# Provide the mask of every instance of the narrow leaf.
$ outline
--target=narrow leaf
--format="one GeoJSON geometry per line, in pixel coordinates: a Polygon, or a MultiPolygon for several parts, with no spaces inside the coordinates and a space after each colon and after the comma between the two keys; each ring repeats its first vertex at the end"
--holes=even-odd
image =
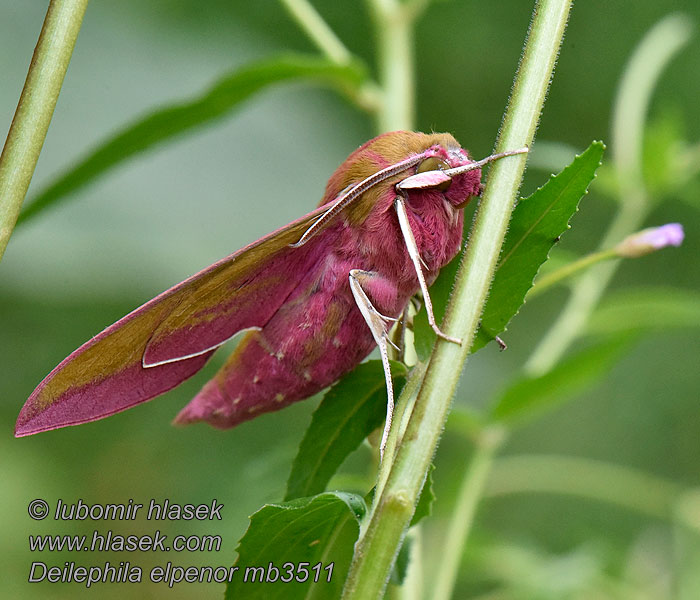
{"type": "Polygon", "coordinates": [[[508,323],[518,311],[541,265],[545,262],[552,247],[569,227],[569,221],[578,208],[579,201],[584,196],[600,165],[605,147],[601,142],[593,142],[585,152],[575,158],[573,162],[530,196],[520,201],[514,210],[508,233],[505,239],[495,277],[482,315],[481,326],[471,351],[476,351],[497,335],[504,331],[508,323]]]}
{"type": "MultiPolygon", "coordinates": [[[[294,461],[288,482],[285,500],[317,494],[325,490],[327,483],[348,455],[373,431],[382,425],[385,419],[387,402],[384,374],[380,360],[373,360],[362,364],[342,379],[327,392],[314,414],[294,461]]],[[[400,363],[392,363],[392,371],[394,378],[394,393],[397,398],[405,381],[406,368],[400,363]]]]}
{"type": "Polygon", "coordinates": [[[686,329],[700,326],[700,293],[693,291],[674,288],[649,288],[645,289],[629,290],[612,294],[605,298],[597,308],[588,323],[588,331],[592,333],[615,334],[622,332],[648,329],[663,330],[674,328],[686,329]]]}
{"type": "MultiPolygon", "coordinates": [[[[520,201],[514,210],[481,322],[481,326],[474,341],[472,352],[477,351],[505,330],[507,324],[518,311],[541,265],[547,260],[549,251],[567,228],[571,217],[577,210],[578,204],[594,177],[603,155],[604,145],[600,142],[593,142],[585,152],[575,158],[573,162],[530,196],[520,201]]],[[[457,258],[444,268],[430,291],[437,320],[441,321],[458,265],[457,258]]],[[[416,316],[414,324],[417,354],[422,360],[426,360],[431,352],[435,338],[423,310],[416,316]]]]}
{"type": "Polygon", "coordinates": [[[495,404],[491,414],[492,420],[502,422],[519,422],[562,404],[602,378],[630,344],[630,336],[616,337],[574,354],[544,375],[536,377],[523,376],[510,384],[501,395],[495,404]]]}
{"type": "Polygon", "coordinates": [[[326,59],[301,55],[285,55],[245,66],[221,78],[210,88],[195,99],[162,107],[127,126],[105,141],[52,183],[29,203],[21,214],[18,223],[24,222],[78,190],[121,163],[135,156],[186,132],[225,116],[256,93],[273,84],[296,79],[308,79],[344,89],[357,88],[365,77],[365,70],[358,64],[340,66],[326,59]]]}
{"type": "Polygon", "coordinates": [[[237,547],[238,558],[234,566],[238,567],[227,586],[225,598],[231,600],[235,598],[285,600],[339,598],[352,556],[355,542],[359,534],[360,520],[366,512],[366,505],[361,497],[343,493],[325,493],[320,495],[279,504],[267,504],[251,516],[248,529],[237,547]]]}

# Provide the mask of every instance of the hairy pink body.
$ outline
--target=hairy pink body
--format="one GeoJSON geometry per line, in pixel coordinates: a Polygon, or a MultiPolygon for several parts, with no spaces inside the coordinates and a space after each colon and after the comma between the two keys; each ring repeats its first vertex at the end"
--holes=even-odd
{"type": "MultiPolygon", "coordinates": [[[[266,412],[273,411],[317,393],[351,370],[369,354],[376,344],[352,296],[347,276],[353,268],[376,274],[362,285],[373,305],[384,315],[397,319],[420,286],[401,232],[393,203],[397,195],[393,185],[385,185],[361,226],[353,226],[351,217],[343,215],[320,233],[314,247],[325,249],[323,253],[309,252],[304,261],[304,275],[271,319],[260,330],[249,332],[221,370],[178,415],[176,422],[207,421],[216,427],[227,428],[266,412]]],[[[426,267],[426,280],[431,284],[439,272],[460,250],[463,226],[463,206],[469,198],[479,193],[480,171],[474,170],[455,177],[447,191],[432,189],[411,191],[407,196],[408,218],[422,259],[426,267]]],[[[341,189],[338,184],[350,165],[370,159],[378,170],[392,164],[373,149],[379,137],[367,143],[352,154],[331,178],[321,205],[332,202],[341,189]]],[[[470,162],[467,153],[457,146],[432,145],[432,154],[454,168],[470,162]]]]}

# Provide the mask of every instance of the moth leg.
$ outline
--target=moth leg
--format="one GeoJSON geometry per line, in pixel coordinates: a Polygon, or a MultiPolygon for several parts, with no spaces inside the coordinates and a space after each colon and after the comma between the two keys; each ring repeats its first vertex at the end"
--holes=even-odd
{"type": "Polygon", "coordinates": [[[405,353],[405,339],[408,327],[409,313],[409,303],[404,310],[401,317],[400,317],[398,326],[394,329],[392,337],[389,337],[390,341],[397,351],[397,360],[404,363],[405,353]]]}
{"type": "Polygon", "coordinates": [[[387,322],[396,322],[396,319],[383,315],[373,306],[361,284],[376,276],[375,273],[353,268],[349,273],[349,282],[354,299],[378,346],[385,376],[387,393],[387,414],[380,447],[380,456],[382,460],[392,422],[394,406],[393,386],[388,355],[388,345],[389,341],[387,322]]]}
{"type": "Polygon", "coordinates": [[[413,263],[423,296],[429,323],[437,336],[454,343],[461,345],[461,340],[443,333],[438,327],[434,316],[432,304],[423,272],[422,267],[423,261],[419,253],[415,239],[409,223],[404,200],[398,196],[394,199],[394,206],[398,217],[399,223],[410,258],[413,263]]]}

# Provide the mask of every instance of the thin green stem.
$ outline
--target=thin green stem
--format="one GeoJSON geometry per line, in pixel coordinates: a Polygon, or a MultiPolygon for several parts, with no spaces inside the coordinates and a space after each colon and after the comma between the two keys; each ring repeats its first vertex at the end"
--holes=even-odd
{"type": "Polygon", "coordinates": [[[352,60],[352,54],[311,4],[306,0],[279,0],[315,45],[331,60],[339,64],[349,64],[352,60]]]}
{"type": "Polygon", "coordinates": [[[467,466],[447,530],[442,555],[434,582],[433,600],[449,600],[456,582],[460,561],[473,524],[479,500],[482,496],[495,454],[502,444],[504,433],[500,428],[493,427],[483,431],[467,466]]]}
{"type": "Polygon", "coordinates": [[[514,494],[544,493],[570,495],[613,504],[655,518],[668,519],[672,517],[674,505],[684,489],[678,484],[632,468],[584,458],[546,455],[521,455],[500,458],[493,462],[493,470],[486,487],[485,496],[492,497],[514,494]]]}
{"type": "Polygon", "coordinates": [[[384,101],[377,115],[377,125],[379,132],[399,130],[410,130],[414,129],[415,111],[415,92],[413,38],[415,20],[420,11],[409,5],[405,5],[395,0],[368,0],[377,33],[377,45],[380,79],[384,101]]]}
{"type": "MultiPolygon", "coordinates": [[[[358,540],[343,597],[347,600],[380,598],[384,590],[401,541],[408,526],[445,422],[458,379],[477,327],[496,264],[525,164],[525,157],[521,155],[504,159],[493,166],[466,253],[455,284],[455,290],[443,325],[446,332],[463,340],[462,345],[441,341],[437,343],[412,415],[388,480],[364,535],[358,540]]],[[[540,0],[537,5],[513,91],[497,146],[497,152],[531,145],[564,32],[571,4],[570,0],[540,0]]]]}
{"type": "MultiPolygon", "coordinates": [[[[661,73],[670,60],[689,40],[691,27],[684,17],[673,15],[662,20],[649,31],[636,50],[622,79],[613,114],[612,145],[621,203],[621,207],[600,244],[602,250],[613,246],[629,234],[641,227],[650,209],[650,201],[642,177],[642,134],[652,92],[661,73]]],[[[553,325],[535,349],[524,367],[525,373],[535,376],[549,371],[560,359],[582,330],[617,269],[619,259],[594,266],[573,285],[568,302],[553,325]]]]}
{"type": "MultiPolygon", "coordinates": [[[[349,65],[354,59],[352,54],[308,0],[279,0],[309,38],[328,59],[340,65],[349,65]]],[[[374,81],[368,80],[357,89],[349,87],[346,91],[350,98],[362,109],[374,115],[380,114],[382,104],[382,92],[374,81]]]]}
{"type": "Polygon", "coordinates": [[[0,160],[0,261],[4,253],[15,225],[38,160],[63,82],[87,5],[88,0],[51,0],[16,111],[0,160]]]}
{"type": "Polygon", "coordinates": [[[575,275],[600,262],[617,257],[617,254],[614,249],[608,249],[589,254],[567,264],[562,267],[543,276],[537,278],[535,284],[528,292],[526,296],[526,301],[531,299],[565,280],[575,275]]]}
{"type": "MultiPolygon", "coordinates": [[[[537,346],[523,367],[524,372],[531,376],[539,376],[549,371],[561,358],[574,340],[583,329],[593,310],[598,303],[614,274],[620,261],[619,259],[596,265],[587,271],[574,283],[567,303],[557,319],[537,346]]],[[[620,211],[610,231],[618,231],[623,234],[615,237],[609,236],[605,237],[619,240],[625,234],[639,227],[643,219],[643,215],[632,211],[620,211]]]]}

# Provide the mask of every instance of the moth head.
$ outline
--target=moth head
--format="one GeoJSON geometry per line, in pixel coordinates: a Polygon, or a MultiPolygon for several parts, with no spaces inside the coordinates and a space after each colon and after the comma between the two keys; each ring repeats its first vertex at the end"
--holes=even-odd
{"type": "Polygon", "coordinates": [[[405,178],[396,185],[396,191],[403,195],[418,192],[438,192],[455,208],[463,208],[472,197],[479,194],[481,183],[481,171],[478,164],[474,163],[464,149],[458,147],[446,149],[438,145],[432,147],[426,151],[426,157],[415,167],[415,173],[405,178]]]}
{"type": "Polygon", "coordinates": [[[479,161],[473,161],[465,150],[448,134],[425,134],[412,132],[398,131],[386,133],[366,143],[351,154],[330,178],[320,206],[327,206],[327,210],[320,215],[292,247],[300,247],[322,230],[339,214],[344,210],[358,223],[363,222],[375,207],[378,196],[384,195],[385,207],[391,206],[396,193],[409,198],[412,194],[441,199],[456,209],[463,208],[472,197],[481,194],[481,167],[499,158],[527,152],[527,148],[495,154],[479,161]],[[401,177],[400,181],[386,188],[384,182],[395,177],[401,177]]]}

